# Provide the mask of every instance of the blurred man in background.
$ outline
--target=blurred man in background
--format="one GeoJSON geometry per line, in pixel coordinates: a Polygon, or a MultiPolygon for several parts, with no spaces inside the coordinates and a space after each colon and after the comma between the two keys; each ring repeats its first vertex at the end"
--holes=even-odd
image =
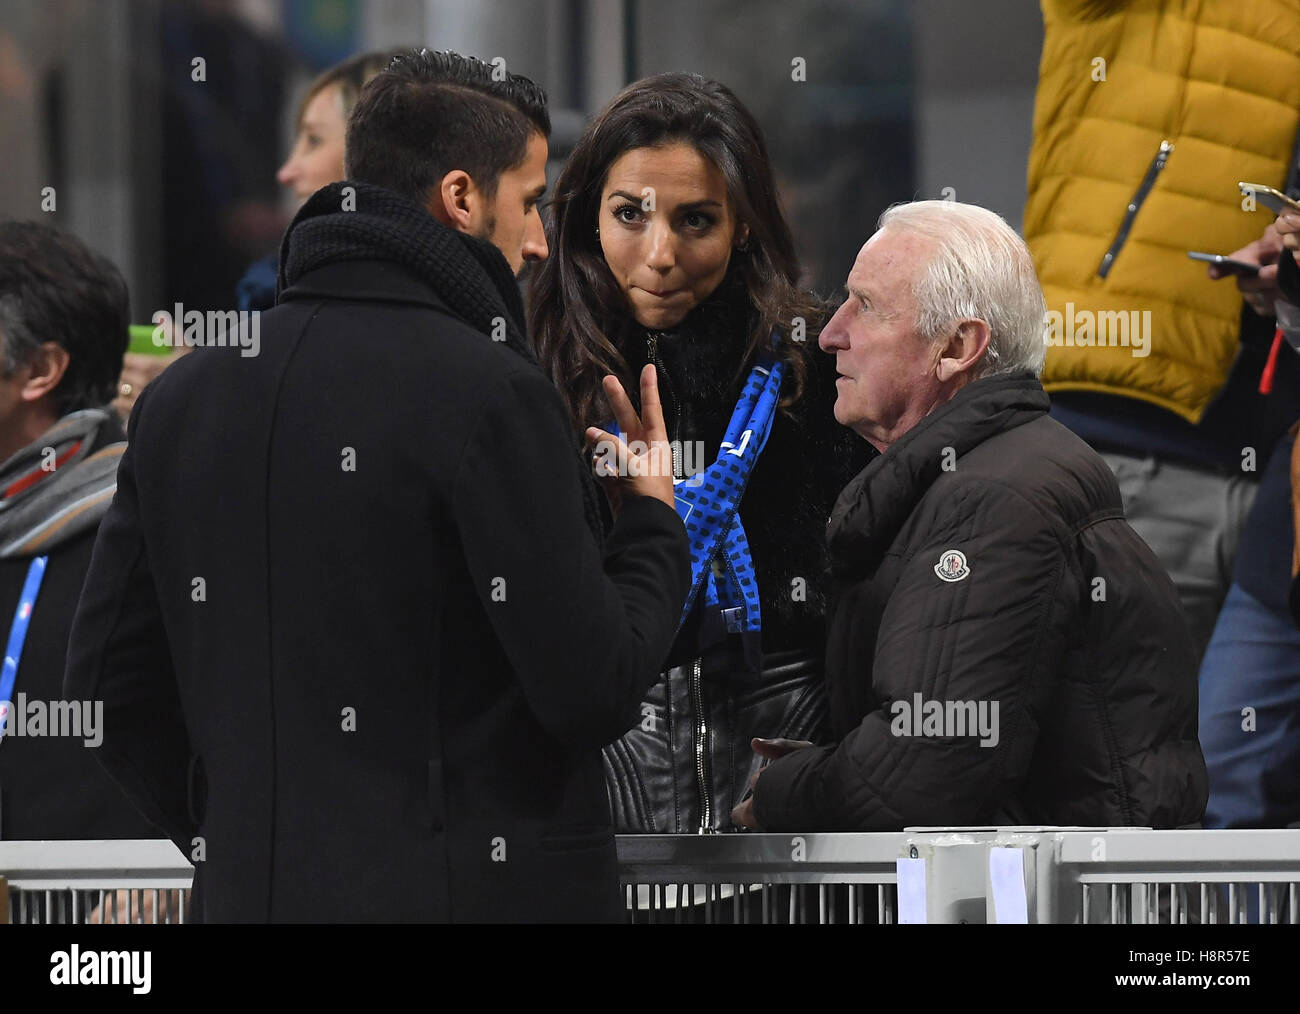
{"type": "Polygon", "coordinates": [[[107,406],[113,397],[127,342],[128,291],[116,267],[69,234],[45,225],[11,221],[0,223],[0,511],[0,621],[7,633],[5,665],[0,673],[0,708],[7,712],[6,730],[0,741],[0,838],[19,840],[157,837],[157,831],[139,814],[93,759],[102,730],[92,701],[59,707],[69,633],[98,527],[115,493],[117,464],[125,447],[123,429],[107,406]]]}

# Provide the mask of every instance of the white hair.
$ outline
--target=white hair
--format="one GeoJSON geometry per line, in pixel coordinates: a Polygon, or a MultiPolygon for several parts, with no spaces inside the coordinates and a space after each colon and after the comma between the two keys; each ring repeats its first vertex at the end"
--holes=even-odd
{"type": "Polygon", "coordinates": [[[928,200],[892,205],[881,216],[877,228],[917,233],[937,240],[936,252],[915,283],[914,293],[918,306],[916,329],[923,338],[934,343],[947,339],[958,320],[977,318],[987,322],[991,335],[986,352],[974,372],[974,379],[1026,370],[1040,375],[1046,351],[1045,332],[1046,304],[1028,249],[1021,237],[998,215],[982,207],[946,200],[928,200]]]}

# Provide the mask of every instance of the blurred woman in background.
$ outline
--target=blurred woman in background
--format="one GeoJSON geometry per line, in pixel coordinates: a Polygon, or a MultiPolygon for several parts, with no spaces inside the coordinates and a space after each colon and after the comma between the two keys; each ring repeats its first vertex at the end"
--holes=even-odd
{"type": "MultiPolygon", "coordinates": [[[[322,72],[310,85],[297,110],[295,144],[287,160],[277,173],[277,182],[292,189],[298,205],[318,189],[344,177],[344,143],[347,119],[364,85],[388,65],[396,51],[362,53],[322,72]]],[[[183,345],[164,353],[127,351],[113,408],[125,422],[140,392],[178,356],[188,351],[183,345]]],[[[269,310],[275,303],[277,259],[276,253],[251,264],[235,290],[238,310],[269,310]]]]}
{"type": "MultiPolygon", "coordinates": [[[[632,83],[590,122],[556,182],[550,256],[537,273],[530,292],[530,323],[540,358],[566,400],[577,438],[589,427],[612,428],[602,379],[613,374],[630,393],[644,364],[655,363],[674,460],[678,506],[692,540],[693,586],[665,672],[644,702],[638,727],[604,750],[614,823],[623,832],[693,833],[725,830],[758,765],[751,737],[806,741],[821,736],[826,711],[822,666],[827,589],[824,526],[838,492],[865,463],[868,446],[834,423],[834,363],[815,349],[824,306],[798,287],[799,269],[790,232],[779,206],[764,140],[756,120],[728,88],[697,75],[667,74],[632,83]]],[[[758,746],[771,757],[787,745],[758,746]]]]}
{"type": "MultiPolygon", "coordinates": [[[[325,70],[312,82],[298,107],[295,145],[277,173],[277,182],[292,189],[298,206],[321,187],[344,178],[344,146],[347,120],[365,83],[389,65],[397,50],[363,53],[325,70]]],[[[273,254],[252,264],[237,286],[237,301],[239,310],[265,310],[274,305],[278,255],[273,254]]]]}

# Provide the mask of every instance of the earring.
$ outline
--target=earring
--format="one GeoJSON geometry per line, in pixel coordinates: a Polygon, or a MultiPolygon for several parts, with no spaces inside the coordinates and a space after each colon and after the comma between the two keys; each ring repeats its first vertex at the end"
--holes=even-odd
{"type": "Polygon", "coordinates": [[[598,240],[600,236],[600,229],[598,225],[595,229],[595,236],[598,240]]]}

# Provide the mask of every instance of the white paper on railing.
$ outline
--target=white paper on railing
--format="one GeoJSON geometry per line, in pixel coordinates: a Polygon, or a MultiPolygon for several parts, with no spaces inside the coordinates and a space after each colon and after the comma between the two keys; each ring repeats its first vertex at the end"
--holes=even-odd
{"type": "Polygon", "coordinates": [[[898,858],[896,866],[898,898],[898,924],[927,924],[926,899],[926,860],[922,858],[898,858]]]}
{"type": "Polygon", "coordinates": [[[1023,852],[1022,848],[992,847],[989,851],[989,872],[994,905],[994,922],[1001,924],[1028,924],[1028,917],[1023,852]]]}

